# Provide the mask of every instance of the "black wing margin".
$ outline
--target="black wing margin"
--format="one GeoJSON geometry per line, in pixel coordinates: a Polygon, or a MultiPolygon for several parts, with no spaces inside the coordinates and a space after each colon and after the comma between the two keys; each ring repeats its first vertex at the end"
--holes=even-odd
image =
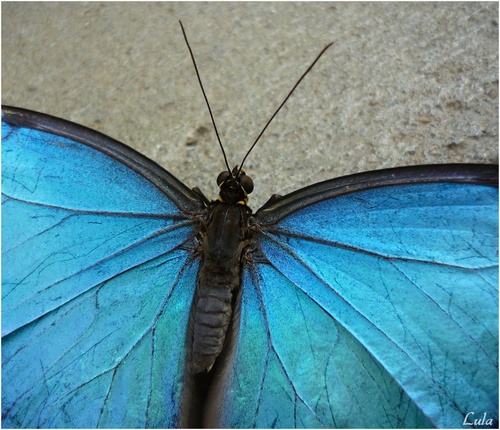
{"type": "Polygon", "coordinates": [[[498,188],[499,177],[498,172],[498,165],[480,164],[439,164],[437,165],[424,165],[392,168],[349,175],[317,183],[306,187],[281,197],[273,196],[256,212],[255,217],[258,223],[262,225],[270,225],[276,223],[293,212],[323,200],[359,191],[380,187],[408,184],[429,183],[464,183],[490,186],[498,188]]]}
{"type": "Polygon", "coordinates": [[[21,108],[6,106],[2,106],[2,120],[12,125],[31,128],[51,133],[75,140],[102,152],[129,167],[147,179],[165,194],[182,210],[186,212],[199,212],[204,206],[198,195],[191,190],[171,174],[156,163],[132,148],[99,132],[78,124],[49,115],[21,108]]]}

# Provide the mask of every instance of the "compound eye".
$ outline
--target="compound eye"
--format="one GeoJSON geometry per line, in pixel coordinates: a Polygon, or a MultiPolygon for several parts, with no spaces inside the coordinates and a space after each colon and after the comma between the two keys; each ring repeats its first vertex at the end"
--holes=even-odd
{"type": "Polygon", "coordinates": [[[224,171],[220,173],[217,178],[217,185],[219,186],[230,176],[230,172],[226,171],[224,171]]]}
{"type": "Polygon", "coordinates": [[[239,182],[240,184],[247,194],[249,194],[253,191],[254,187],[253,181],[250,177],[245,174],[242,174],[239,179],[239,182]]]}

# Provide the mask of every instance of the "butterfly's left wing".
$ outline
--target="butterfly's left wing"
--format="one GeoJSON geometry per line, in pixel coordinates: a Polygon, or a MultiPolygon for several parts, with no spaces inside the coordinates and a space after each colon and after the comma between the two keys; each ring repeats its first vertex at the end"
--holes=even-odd
{"type": "Polygon", "coordinates": [[[2,427],[167,427],[176,426],[183,371],[185,332],[197,271],[197,262],[189,249],[194,233],[193,219],[202,206],[196,195],[163,169],[131,149],[99,133],[60,119],[20,109],[3,108],[2,142],[2,427]]]}
{"type": "Polygon", "coordinates": [[[260,252],[249,256],[244,278],[239,340],[221,411],[221,425],[239,427],[457,427],[476,419],[484,419],[483,425],[498,426],[498,199],[497,168],[493,166],[450,165],[396,169],[357,175],[321,183],[268,203],[256,215],[256,228],[260,230],[260,252]]]}

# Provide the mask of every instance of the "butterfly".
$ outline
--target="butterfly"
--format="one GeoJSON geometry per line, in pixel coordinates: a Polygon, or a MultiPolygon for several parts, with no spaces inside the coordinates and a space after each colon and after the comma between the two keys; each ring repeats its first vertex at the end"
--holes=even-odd
{"type": "Polygon", "coordinates": [[[361,173],[321,182],[283,196],[274,196],[254,214],[246,204],[254,183],[239,166],[221,173],[216,179],[222,192],[211,202],[197,189],[191,190],[157,164],[127,146],[88,128],[47,115],[13,107],[2,107],[2,419],[3,427],[299,427],[445,427],[498,425],[498,175],[496,166],[456,164],[404,167],[361,173]]]}

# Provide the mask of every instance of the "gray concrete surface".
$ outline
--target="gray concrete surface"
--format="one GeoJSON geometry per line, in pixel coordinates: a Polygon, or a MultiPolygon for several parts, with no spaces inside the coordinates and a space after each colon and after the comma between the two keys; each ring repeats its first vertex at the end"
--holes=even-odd
{"type": "Polygon", "coordinates": [[[335,42],[276,119],[245,167],[256,183],[251,206],[256,209],[274,192],[285,193],[310,183],[350,173],[386,167],[427,163],[473,162],[498,162],[498,2],[450,3],[314,3],[276,2],[250,3],[169,2],[157,3],[16,3],[2,3],[2,102],[56,115],[99,130],[145,153],[191,187],[198,185],[213,198],[216,176],[224,166],[177,20],[181,19],[187,29],[231,164],[239,163],[249,145],[299,76],[327,42],[335,42]]]}

